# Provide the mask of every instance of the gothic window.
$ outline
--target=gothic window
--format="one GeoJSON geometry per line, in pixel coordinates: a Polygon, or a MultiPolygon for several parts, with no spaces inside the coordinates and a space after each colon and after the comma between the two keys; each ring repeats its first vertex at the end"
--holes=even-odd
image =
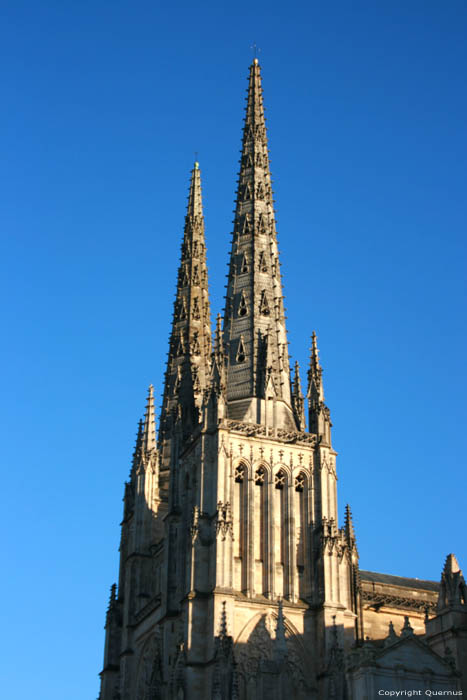
{"type": "Polygon", "coordinates": [[[240,337],[240,339],[238,347],[236,359],[238,363],[244,363],[246,359],[246,355],[244,346],[243,337],[240,337]]]}
{"type": "Polygon", "coordinates": [[[260,313],[265,316],[269,316],[270,314],[269,306],[267,300],[266,292],[264,289],[261,294],[260,307],[260,313]]]}
{"type": "Polygon", "coordinates": [[[193,390],[197,393],[200,389],[200,383],[198,375],[198,368],[194,367],[192,367],[192,372],[193,390]]]}
{"type": "Polygon", "coordinates": [[[262,200],[264,199],[264,195],[265,193],[263,184],[260,182],[258,185],[257,189],[257,193],[256,195],[258,200],[262,200]]]}
{"type": "Polygon", "coordinates": [[[260,151],[256,155],[255,161],[256,165],[260,167],[264,167],[263,162],[263,157],[260,151]]]}
{"type": "Polygon", "coordinates": [[[186,302],[184,298],[180,303],[179,310],[179,320],[185,320],[187,316],[186,302]]]}
{"type": "Polygon", "coordinates": [[[186,260],[189,256],[189,252],[188,247],[185,242],[182,245],[181,254],[181,258],[182,260],[186,260]]]}
{"type": "Polygon", "coordinates": [[[245,473],[245,464],[241,463],[235,467],[235,472],[234,474],[235,482],[239,483],[244,481],[245,473]]]}
{"type": "Polygon", "coordinates": [[[252,167],[253,163],[252,158],[250,153],[247,153],[243,158],[243,165],[245,168],[252,167]]]}
{"type": "Polygon", "coordinates": [[[193,355],[199,355],[200,353],[200,348],[198,336],[198,332],[195,332],[193,336],[191,347],[191,351],[193,355]]]}
{"type": "Polygon", "coordinates": [[[262,140],[262,139],[264,135],[264,129],[262,125],[261,124],[257,124],[255,128],[255,135],[258,140],[262,140]]]}
{"type": "Polygon", "coordinates": [[[258,267],[260,272],[267,272],[267,266],[264,251],[261,251],[259,256],[258,267]]]}
{"type": "Polygon", "coordinates": [[[248,310],[244,294],[242,291],[239,303],[238,312],[238,316],[242,317],[247,315],[248,311],[248,310]]]}
{"type": "Polygon", "coordinates": [[[248,214],[246,214],[243,223],[242,231],[242,235],[249,235],[251,232],[250,218],[248,214]]]}
{"type": "Polygon", "coordinates": [[[198,255],[198,243],[196,240],[193,245],[193,257],[197,257],[198,255]]]}
{"type": "Polygon", "coordinates": [[[254,578],[254,587],[256,591],[262,594],[268,590],[268,550],[269,546],[268,527],[268,502],[267,471],[262,465],[255,471],[255,485],[259,487],[254,489],[254,509],[255,515],[254,538],[254,557],[255,561],[254,578]]]}
{"type": "Polygon", "coordinates": [[[251,199],[251,188],[249,183],[247,183],[244,189],[244,192],[243,201],[246,201],[251,199]]]}
{"type": "Polygon", "coordinates": [[[197,297],[195,297],[193,303],[193,319],[196,320],[200,320],[200,316],[199,301],[197,297]]]}
{"type": "Polygon", "coordinates": [[[187,270],[186,266],[184,266],[182,270],[181,279],[181,285],[182,287],[186,287],[188,285],[189,281],[187,270]]]}
{"type": "Polygon", "coordinates": [[[258,219],[257,226],[257,230],[259,234],[265,234],[266,232],[266,228],[264,218],[262,214],[263,213],[260,213],[258,219]]]}
{"type": "Polygon", "coordinates": [[[266,471],[263,467],[259,467],[255,474],[255,485],[260,486],[264,485],[266,481],[266,471]]]}
{"type": "Polygon", "coordinates": [[[245,463],[240,463],[235,467],[234,478],[233,528],[234,572],[234,587],[238,590],[246,590],[246,572],[247,568],[245,555],[246,549],[246,535],[247,525],[246,521],[247,505],[247,469],[245,463]]]}
{"type": "Polygon", "coordinates": [[[283,489],[286,485],[287,481],[285,471],[281,470],[276,474],[275,479],[275,488],[278,489],[283,489]]]}
{"type": "Polygon", "coordinates": [[[244,252],[242,259],[240,269],[241,274],[244,274],[248,272],[248,263],[246,254],[244,252]]]}
{"type": "Polygon", "coordinates": [[[177,356],[181,356],[183,355],[185,351],[184,344],[183,333],[181,333],[179,337],[177,351],[177,356]]]}
{"type": "Polygon", "coordinates": [[[303,472],[298,474],[295,480],[294,506],[295,510],[295,542],[296,572],[298,576],[298,590],[301,598],[305,598],[307,595],[306,580],[303,575],[304,572],[305,562],[307,527],[307,496],[306,492],[307,478],[303,472]]]}
{"type": "Polygon", "coordinates": [[[301,473],[295,478],[295,490],[298,492],[303,492],[305,485],[306,479],[305,474],[301,473]]]}
{"type": "Polygon", "coordinates": [[[193,285],[199,285],[200,282],[199,277],[198,265],[196,265],[194,266],[193,275],[193,280],[192,278],[193,285]]]}

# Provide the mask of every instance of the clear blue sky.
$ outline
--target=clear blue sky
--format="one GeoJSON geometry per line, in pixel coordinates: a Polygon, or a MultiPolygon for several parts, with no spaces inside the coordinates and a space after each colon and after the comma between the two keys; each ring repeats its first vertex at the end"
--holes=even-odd
{"type": "Polygon", "coordinates": [[[196,150],[202,171],[213,314],[222,307],[251,43],[260,45],[291,353],[305,371],[312,328],[318,333],[338,460],[340,512],[348,500],[354,512],[362,568],[437,580],[446,554],[453,550],[467,570],[465,537],[466,357],[466,92],[465,87],[467,6],[463,0],[406,0],[311,2],[166,3],[140,0],[3,1],[1,26],[2,108],[0,112],[3,323],[2,488],[3,549],[1,658],[3,695],[9,700],[80,700],[97,697],[104,639],[103,628],[109,585],[116,579],[123,484],[128,472],[135,432],[150,381],[161,392],[189,176],[196,150]]]}

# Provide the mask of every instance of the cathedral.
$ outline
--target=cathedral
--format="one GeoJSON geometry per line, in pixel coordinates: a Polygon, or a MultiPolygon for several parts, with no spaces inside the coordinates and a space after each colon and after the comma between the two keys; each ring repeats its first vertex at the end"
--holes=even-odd
{"type": "Polygon", "coordinates": [[[467,695],[467,587],[454,554],[447,555],[439,583],[361,570],[351,511],[347,505],[343,525],[338,522],[336,453],[332,445],[331,416],[325,398],[317,338],[313,332],[306,381],[301,379],[298,364],[290,366],[263,103],[260,67],[256,58],[251,63],[224,316],[218,316],[212,336],[200,170],[197,162],[192,170],[162,402],[157,431],[153,386],[149,388],[144,418],[140,421],[129,479],[125,485],[118,583],[112,586],[105,626],[105,648],[99,700],[367,700],[398,695],[467,695]]]}

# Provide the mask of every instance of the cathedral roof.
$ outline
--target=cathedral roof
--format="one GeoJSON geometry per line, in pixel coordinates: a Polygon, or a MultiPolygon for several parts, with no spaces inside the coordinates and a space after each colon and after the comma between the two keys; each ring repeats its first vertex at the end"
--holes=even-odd
{"type": "Polygon", "coordinates": [[[378,583],[382,583],[401,587],[425,590],[437,592],[439,591],[440,586],[439,582],[424,580],[416,578],[410,578],[375,572],[360,570],[360,577],[362,581],[366,581],[378,583]]]}

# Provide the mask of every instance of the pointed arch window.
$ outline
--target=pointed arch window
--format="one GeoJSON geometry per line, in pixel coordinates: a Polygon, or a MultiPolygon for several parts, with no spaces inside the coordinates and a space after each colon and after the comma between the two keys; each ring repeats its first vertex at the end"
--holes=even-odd
{"type": "Polygon", "coordinates": [[[287,483],[287,479],[286,474],[283,469],[278,471],[275,477],[275,488],[278,489],[284,489],[287,483]]]}
{"type": "Polygon", "coordinates": [[[186,320],[187,316],[187,310],[186,303],[185,299],[182,299],[179,306],[179,320],[184,321],[182,320],[186,320]]]}
{"type": "Polygon", "coordinates": [[[259,234],[265,234],[266,232],[266,227],[264,218],[262,213],[260,213],[258,219],[257,226],[257,230],[259,234]]]}
{"type": "Polygon", "coordinates": [[[185,351],[183,333],[181,333],[179,337],[177,349],[177,353],[176,351],[177,356],[180,356],[184,355],[185,351]]]}
{"type": "Polygon", "coordinates": [[[243,201],[247,201],[251,199],[252,196],[250,184],[248,183],[247,183],[244,189],[244,192],[243,201]]]}
{"type": "Polygon", "coordinates": [[[243,337],[240,337],[237,353],[236,358],[237,363],[241,363],[245,362],[246,358],[246,356],[244,344],[243,337]]]}
{"type": "Polygon", "coordinates": [[[263,290],[261,294],[260,307],[260,313],[265,316],[269,316],[270,315],[270,311],[265,290],[263,290]]]}
{"type": "Polygon", "coordinates": [[[243,317],[247,315],[248,313],[248,308],[247,306],[245,297],[243,292],[242,291],[239,303],[238,312],[238,316],[243,317]]]}
{"type": "Polygon", "coordinates": [[[248,235],[251,233],[251,229],[250,218],[249,214],[246,214],[243,222],[242,231],[242,235],[248,235]]]}
{"type": "Polygon", "coordinates": [[[265,192],[264,185],[260,182],[258,185],[257,189],[256,196],[258,200],[263,200],[265,195],[265,192]]]}
{"type": "Polygon", "coordinates": [[[236,483],[241,483],[244,481],[245,475],[245,466],[242,462],[235,467],[234,478],[236,483]]]}
{"type": "Polygon", "coordinates": [[[265,253],[264,251],[261,251],[259,255],[258,266],[260,272],[267,272],[267,266],[266,262],[265,253]]]}
{"type": "Polygon", "coordinates": [[[192,281],[193,285],[199,285],[200,282],[199,275],[198,265],[195,265],[194,267],[192,281]]]}
{"type": "Polygon", "coordinates": [[[196,240],[193,244],[193,257],[197,257],[198,255],[198,243],[196,240]]]}
{"type": "Polygon", "coordinates": [[[233,540],[234,562],[234,587],[238,590],[246,590],[247,565],[246,556],[247,549],[246,544],[247,522],[247,468],[245,464],[241,462],[235,467],[234,476],[233,515],[233,520],[234,536],[233,540]]]}
{"type": "Polygon", "coordinates": [[[243,166],[246,168],[251,167],[253,166],[253,162],[252,158],[251,153],[247,153],[243,158],[243,166]]]}
{"type": "Polygon", "coordinates": [[[296,476],[294,484],[295,486],[295,491],[299,492],[303,492],[305,487],[306,479],[305,474],[301,473],[296,476]]]}
{"type": "Polygon", "coordinates": [[[195,332],[193,336],[191,347],[191,351],[193,355],[199,355],[200,353],[200,346],[199,341],[198,332],[195,332]]]}
{"type": "Polygon", "coordinates": [[[200,318],[200,313],[199,302],[198,297],[195,297],[193,303],[193,310],[192,314],[194,320],[199,320],[200,318]]]}
{"type": "Polygon", "coordinates": [[[263,486],[266,482],[266,478],[267,474],[265,468],[263,467],[259,467],[255,473],[255,485],[259,486],[263,486]]]}
{"type": "Polygon", "coordinates": [[[248,262],[247,258],[246,253],[244,253],[242,259],[240,269],[241,274],[244,274],[248,272],[249,270],[248,262]]]}
{"type": "Polygon", "coordinates": [[[182,270],[181,279],[181,285],[182,287],[186,287],[188,285],[189,281],[189,279],[187,269],[185,265],[182,270]]]}
{"type": "Polygon", "coordinates": [[[296,477],[294,483],[295,491],[294,495],[295,523],[295,557],[296,573],[298,577],[298,591],[301,598],[307,597],[307,580],[305,576],[305,562],[307,547],[307,483],[308,483],[306,473],[300,472],[296,477]]]}

